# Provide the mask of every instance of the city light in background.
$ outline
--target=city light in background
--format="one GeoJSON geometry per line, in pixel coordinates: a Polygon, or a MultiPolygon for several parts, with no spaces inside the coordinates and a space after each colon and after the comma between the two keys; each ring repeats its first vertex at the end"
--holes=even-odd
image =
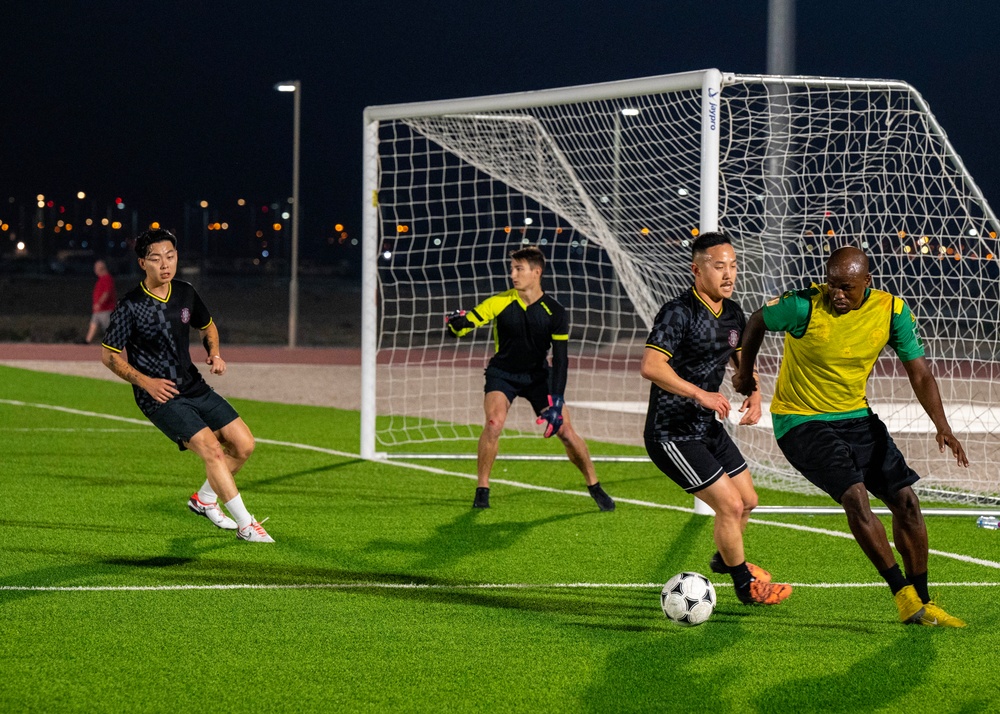
{"type": "MultiPolygon", "coordinates": [[[[81,189],[64,195],[42,192],[22,197],[9,196],[0,202],[0,270],[13,269],[49,271],[68,255],[78,259],[103,258],[129,268],[134,260],[132,248],[135,235],[146,229],[167,228],[176,234],[185,260],[215,269],[287,271],[290,259],[291,207],[289,198],[262,200],[202,196],[183,204],[180,218],[168,222],[152,212],[145,212],[139,200],[130,200],[127,192],[100,197],[81,189]]],[[[997,239],[996,233],[967,232],[969,243],[953,238],[943,241],[930,235],[914,235],[903,228],[884,237],[869,239],[872,246],[879,242],[903,256],[933,260],[993,260],[997,250],[975,250],[972,246],[997,239]]],[[[342,222],[334,222],[319,236],[308,236],[302,246],[310,246],[306,263],[310,270],[333,265],[347,275],[360,260],[359,234],[342,222]]],[[[841,229],[834,211],[824,211],[794,242],[802,255],[828,253],[841,229]]],[[[386,225],[386,241],[380,257],[388,262],[395,254],[423,241],[438,248],[444,244],[440,235],[426,235],[409,220],[386,225]]],[[[562,240],[563,227],[541,225],[531,216],[511,216],[507,224],[496,227],[505,234],[520,233],[520,242],[545,245],[562,240]]],[[[691,241],[650,223],[629,228],[645,240],[691,241]]],[[[587,244],[577,236],[565,238],[575,250],[587,244]]],[[[688,195],[687,188],[669,189],[677,195],[688,195]]],[[[690,227],[689,235],[697,237],[697,227],[690,227]]]]}
{"type": "MultiPolygon", "coordinates": [[[[178,213],[182,218],[167,221],[153,213],[144,211],[141,202],[129,200],[127,193],[103,197],[81,190],[65,196],[42,191],[29,197],[8,196],[0,205],[0,269],[59,271],[58,264],[69,256],[78,260],[103,258],[126,267],[134,260],[133,248],[135,236],[143,230],[165,228],[175,233],[186,260],[203,264],[207,261],[221,269],[243,266],[264,269],[289,262],[291,206],[288,198],[256,201],[243,197],[228,200],[204,197],[186,202],[178,213]]],[[[357,243],[348,242],[349,229],[338,221],[323,231],[323,236],[311,238],[307,260],[322,265],[356,261],[357,243]]]]}

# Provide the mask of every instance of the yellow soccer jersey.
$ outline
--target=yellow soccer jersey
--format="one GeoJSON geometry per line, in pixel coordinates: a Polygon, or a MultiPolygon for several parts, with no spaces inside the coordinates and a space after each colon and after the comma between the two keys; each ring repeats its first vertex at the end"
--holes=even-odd
{"type": "Polygon", "coordinates": [[[924,351],[916,330],[915,318],[902,300],[880,290],[868,289],[861,307],[842,315],[835,312],[830,305],[827,286],[823,283],[805,290],[789,292],[763,308],[762,313],[767,330],[786,332],[783,356],[771,409],[775,433],[778,438],[798,424],[811,419],[834,420],[862,416],[868,413],[866,386],[870,373],[883,348],[888,344],[904,362],[923,357],[924,351]]]}

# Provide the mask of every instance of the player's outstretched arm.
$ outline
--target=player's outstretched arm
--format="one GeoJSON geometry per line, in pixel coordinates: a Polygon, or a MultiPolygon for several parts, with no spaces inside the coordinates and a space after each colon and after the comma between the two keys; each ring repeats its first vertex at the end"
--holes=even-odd
{"type": "Polygon", "coordinates": [[[761,309],[757,309],[750,317],[744,330],[742,338],[742,348],[732,380],[733,387],[739,393],[749,397],[757,390],[758,386],[754,377],[755,362],[766,332],[766,328],[761,309]]]}
{"type": "Polygon", "coordinates": [[[221,375],[225,373],[226,369],[226,364],[220,355],[220,343],[218,330],[213,320],[206,327],[200,330],[203,345],[207,353],[206,364],[210,366],[211,373],[221,375]]]}
{"type": "Polygon", "coordinates": [[[920,357],[903,363],[911,386],[921,405],[936,427],[936,439],[940,452],[944,453],[946,447],[950,448],[959,466],[968,467],[969,462],[961,442],[953,433],[946,417],[937,384],[926,358],[920,357]]]}
{"type": "Polygon", "coordinates": [[[156,402],[163,403],[180,393],[174,382],[166,379],[155,379],[143,374],[134,368],[118,353],[104,346],[102,353],[102,363],[123,380],[145,390],[156,402]]]}

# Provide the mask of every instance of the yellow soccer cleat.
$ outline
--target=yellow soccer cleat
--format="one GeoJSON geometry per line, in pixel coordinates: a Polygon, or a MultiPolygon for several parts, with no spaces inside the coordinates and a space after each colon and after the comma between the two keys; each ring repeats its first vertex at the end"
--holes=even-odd
{"type": "Polygon", "coordinates": [[[913,585],[907,585],[894,595],[894,599],[898,609],[901,622],[905,624],[911,624],[919,622],[926,612],[926,608],[920,599],[913,585]]]}
{"type": "Polygon", "coordinates": [[[931,626],[960,628],[968,626],[964,621],[956,617],[950,615],[932,601],[924,604],[924,615],[917,620],[920,625],[931,626]]]}

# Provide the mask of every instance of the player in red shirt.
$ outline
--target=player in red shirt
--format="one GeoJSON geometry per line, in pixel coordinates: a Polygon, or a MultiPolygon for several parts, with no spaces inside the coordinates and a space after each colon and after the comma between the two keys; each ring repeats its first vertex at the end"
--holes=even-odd
{"type": "Polygon", "coordinates": [[[92,303],[92,315],[85,340],[88,344],[93,341],[99,329],[102,337],[108,328],[111,314],[115,307],[117,300],[114,280],[108,270],[106,263],[102,260],[97,260],[94,265],[94,272],[97,278],[93,292],[92,303]]]}

